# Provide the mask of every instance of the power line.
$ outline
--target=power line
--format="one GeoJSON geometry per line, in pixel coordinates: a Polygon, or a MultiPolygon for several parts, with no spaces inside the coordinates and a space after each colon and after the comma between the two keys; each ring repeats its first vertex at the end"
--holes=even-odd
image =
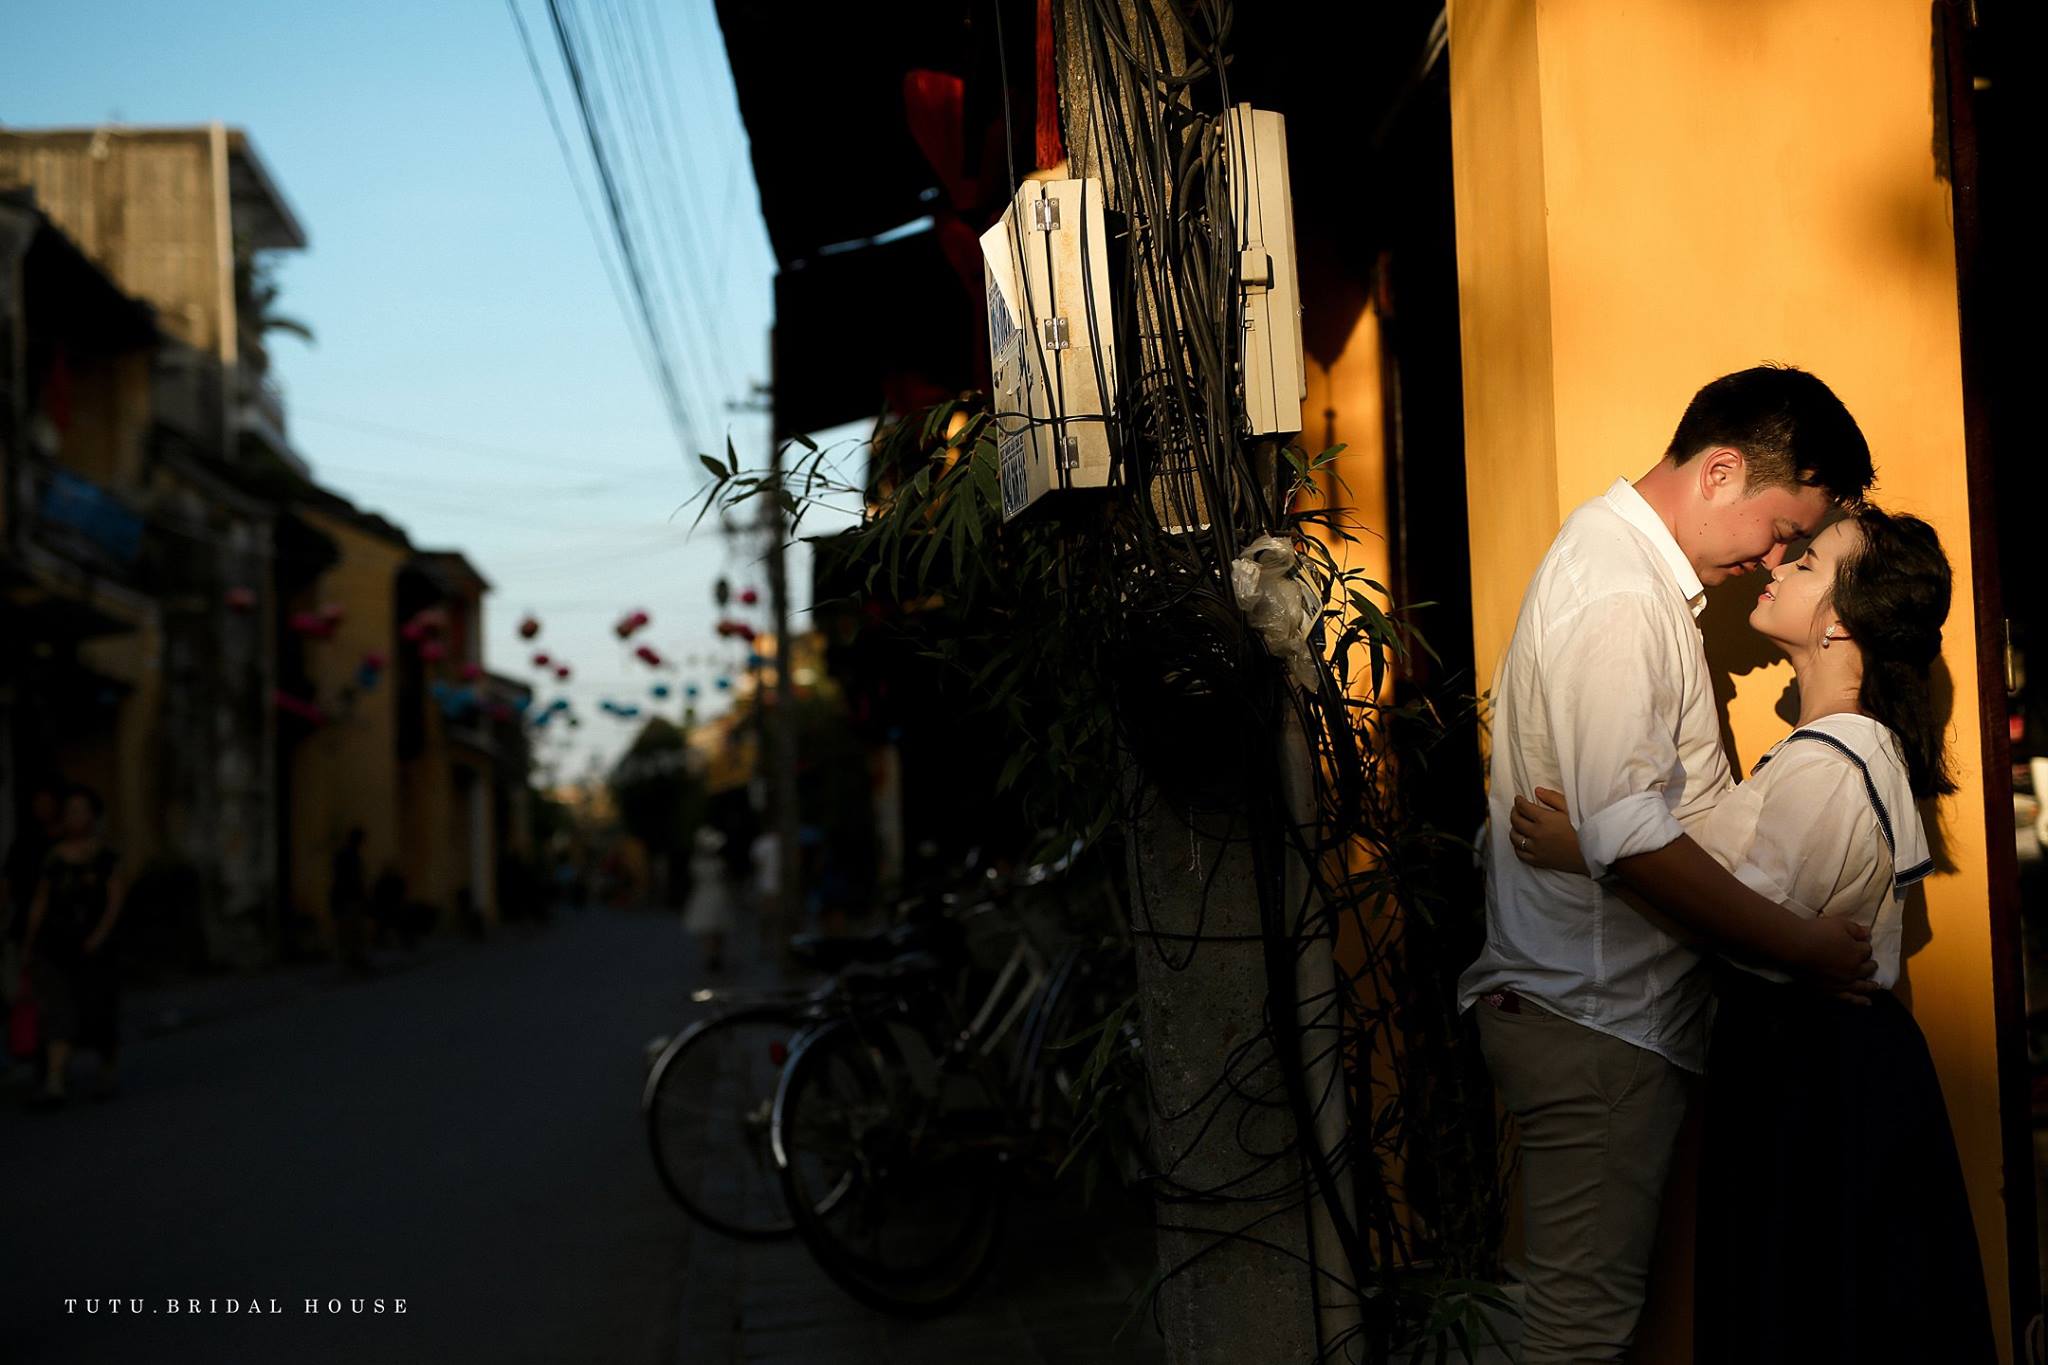
{"type": "Polygon", "coordinates": [[[558,0],[546,0],[551,22],[570,79],[625,269],[658,366],[660,386],[668,403],[678,442],[685,454],[692,453],[691,428],[669,356],[662,346],[662,336],[648,291],[644,272],[627,226],[618,187],[599,132],[581,62],[567,29],[558,0]]]}
{"type": "MultiPolygon", "coordinates": [[[[568,139],[557,112],[551,88],[541,68],[536,51],[516,0],[506,0],[569,179],[576,195],[610,288],[623,316],[630,322],[632,312],[617,265],[605,247],[605,236],[599,225],[586,188],[578,172],[568,139]]],[[[629,326],[628,330],[650,378],[659,384],[659,371],[655,357],[638,331],[629,326]]]]}
{"type": "Polygon", "coordinates": [[[478,442],[375,421],[293,406],[292,415],[295,420],[301,419],[458,453],[531,464],[559,471],[568,463],[587,469],[594,468],[601,472],[614,472],[623,477],[636,475],[641,471],[603,466],[593,466],[560,454],[547,454],[478,442]]]}
{"type": "MultiPolygon", "coordinates": [[[[689,311],[681,306],[676,269],[664,251],[665,240],[677,237],[673,225],[665,221],[667,201],[649,168],[652,164],[643,153],[640,129],[648,124],[648,100],[621,53],[635,46],[621,37],[615,10],[607,0],[597,0],[596,21],[586,28],[573,6],[565,12],[579,48],[588,60],[592,105],[605,128],[600,133],[618,177],[621,202],[642,258],[649,263],[657,297],[669,305],[671,315],[664,324],[676,327],[671,346],[681,342],[689,311]],[[606,99],[599,58],[610,66],[613,99],[606,99]],[[616,123],[607,123],[607,109],[616,114],[616,123]],[[585,39],[585,33],[596,35],[594,43],[585,39]]],[[[681,347],[695,388],[692,404],[707,403],[714,420],[720,408],[720,382],[706,370],[705,352],[718,350],[715,338],[706,347],[681,347]]]]}
{"type": "MultiPolygon", "coordinates": [[[[650,89],[649,102],[655,110],[657,126],[665,122],[674,136],[659,138],[665,156],[672,145],[682,161],[682,176],[702,189],[709,189],[694,155],[670,58],[670,50],[655,2],[648,0],[644,25],[637,21],[637,0],[618,0],[629,23],[646,38],[645,46],[652,46],[668,96],[666,101],[655,100],[650,89]]],[[[687,253],[698,268],[711,262],[695,215],[689,211],[689,200],[678,193],[674,203],[689,238],[687,253]]],[[[687,275],[700,317],[709,318],[715,316],[702,288],[706,277],[697,268],[687,275]]],[[[722,349],[714,345],[711,353],[726,389],[735,387],[722,349]]],[[[640,54],[642,44],[634,44],[633,51],[645,85],[653,85],[648,64],[640,54]]],[[[678,182],[673,158],[669,165],[672,190],[678,182]]]]}

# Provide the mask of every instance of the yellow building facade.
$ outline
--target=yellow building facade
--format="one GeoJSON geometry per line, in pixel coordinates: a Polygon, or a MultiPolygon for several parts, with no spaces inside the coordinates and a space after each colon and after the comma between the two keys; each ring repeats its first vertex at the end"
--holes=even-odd
{"type": "MultiPolygon", "coordinates": [[[[1689,397],[1704,380],[1767,360],[1794,363],[1823,377],[1858,418],[1875,454],[1880,502],[1924,517],[1940,532],[1957,572],[1943,661],[1955,700],[1950,735],[1961,792],[1929,810],[1941,871],[1927,883],[1924,944],[1908,958],[1909,1001],[1934,1053],[1960,1147],[2003,1350],[2012,1351],[1993,981],[1979,688],[2001,683],[1979,675],[1972,588],[1971,546],[1955,246],[1929,5],[1901,0],[1776,0],[1775,4],[1601,4],[1538,0],[1454,0],[1450,12],[1452,126],[1476,647],[1480,676],[1488,679],[1512,631],[1521,591],[1564,515],[1620,475],[1635,477],[1657,461],[1689,397]]],[[[1707,645],[1722,679],[1738,764],[1746,765],[1788,728],[1776,712],[1790,666],[1743,656],[1740,614],[1709,608],[1707,645]]],[[[1689,1289],[1682,1256],[1664,1268],[1639,1352],[1661,1362],[1689,1358],[1689,1289]]]]}
{"type": "Polygon", "coordinates": [[[332,636],[303,645],[312,698],[329,719],[292,746],[283,776],[288,802],[288,865],[285,878],[293,912],[315,920],[323,938],[332,939],[330,884],[332,861],[352,828],[364,830],[363,862],[370,878],[400,861],[402,848],[395,794],[398,790],[397,706],[389,665],[396,638],[395,594],[398,575],[412,551],[403,539],[341,512],[300,505],[295,514],[334,544],[339,558],[288,606],[294,612],[314,612],[331,603],[342,611],[332,636]],[[386,661],[374,682],[364,683],[362,662],[373,655],[386,661]]]}

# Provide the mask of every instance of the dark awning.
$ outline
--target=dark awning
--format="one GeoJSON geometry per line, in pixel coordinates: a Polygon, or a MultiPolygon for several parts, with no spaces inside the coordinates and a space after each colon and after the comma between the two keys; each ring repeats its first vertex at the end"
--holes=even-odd
{"type": "Polygon", "coordinates": [[[808,431],[874,416],[885,408],[973,387],[987,370],[980,322],[983,300],[976,236],[1008,197],[1010,158],[1005,154],[1000,51],[1009,59],[1012,137],[1018,171],[1031,169],[1036,0],[1001,0],[1002,43],[997,43],[996,7],[985,0],[913,0],[883,9],[844,5],[805,6],[799,23],[785,9],[717,0],[717,9],[749,142],[764,220],[778,260],[776,364],[777,426],[781,432],[808,431]]]}

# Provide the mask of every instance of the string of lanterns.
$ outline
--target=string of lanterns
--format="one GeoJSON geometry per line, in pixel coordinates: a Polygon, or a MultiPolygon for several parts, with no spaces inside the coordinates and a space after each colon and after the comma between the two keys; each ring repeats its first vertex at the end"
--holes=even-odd
{"type": "MultiPolygon", "coordinates": [[[[467,659],[449,670],[451,618],[445,606],[432,606],[412,614],[396,630],[403,649],[435,675],[427,690],[443,717],[456,722],[485,718],[500,724],[523,722],[538,729],[556,725],[577,729],[581,723],[568,697],[559,695],[542,705],[529,693],[502,696],[504,689],[492,687],[480,662],[467,659]]],[[[360,655],[334,706],[278,688],[273,699],[278,710],[316,728],[348,715],[357,697],[378,690],[392,665],[389,654],[371,649],[360,655]]],[[[660,675],[720,664],[715,655],[668,656],[641,635],[653,625],[652,613],[640,607],[622,613],[611,628],[631,660],[660,675]]],[[[770,662],[760,649],[761,631],[729,609],[754,607],[763,600],[759,589],[749,586],[735,591],[720,577],[713,592],[721,614],[712,627],[718,639],[745,645],[744,667],[758,671],[770,662]]],[[[334,640],[348,617],[340,603],[326,603],[289,614],[283,628],[308,644],[334,640]]],[[[697,704],[706,691],[702,682],[657,676],[648,683],[647,697],[658,704],[681,695],[683,725],[695,725],[697,704]]],[[[565,686],[576,676],[572,663],[548,649],[536,647],[527,658],[543,683],[565,686]]],[[[637,720],[646,712],[641,703],[608,697],[599,701],[597,709],[620,720],[637,720]]],[[[223,605],[243,615],[255,611],[260,599],[253,588],[227,588],[223,605]]],[[[545,629],[540,618],[529,611],[516,625],[518,638],[537,645],[545,629]]],[[[731,694],[735,688],[734,671],[729,662],[708,680],[712,693],[731,694]]]]}

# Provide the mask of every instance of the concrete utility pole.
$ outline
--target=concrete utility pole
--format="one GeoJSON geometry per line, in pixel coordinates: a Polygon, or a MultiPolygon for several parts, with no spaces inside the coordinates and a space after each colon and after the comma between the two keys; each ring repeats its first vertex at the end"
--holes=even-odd
{"type": "MultiPolygon", "coordinates": [[[[1268,739],[1287,790],[1273,795],[1281,818],[1261,829],[1247,812],[1200,814],[1178,808],[1133,769],[1125,785],[1136,814],[1129,839],[1143,1031],[1154,1109],[1151,1158],[1181,1197],[1158,1206],[1161,1319],[1172,1365],[1292,1365],[1358,1358],[1358,1304],[1341,1289],[1351,1275],[1321,1188],[1301,1152],[1310,1143],[1335,1157],[1345,1137],[1345,1086],[1334,1037],[1334,972],[1327,934],[1289,951],[1298,1018],[1307,1032],[1300,1055],[1285,1055],[1267,1036],[1266,1010],[1274,994],[1260,913],[1260,868],[1293,919],[1306,900],[1306,875],[1272,826],[1290,823],[1313,834],[1309,755],[1293,719],[1268,739]],[[1310,1132],[1300,1133],[1286,1095],[1288,1070],[1302,1074],[1315,1119],[1310,1132]],[[1254,838],[1266,840],[1265,858],[1285,860],[1283,873],[1253,854],[1254,838]]],[[[1092,0],[1060,0],[1063,40],[1058,62],[1069,176],[1101,178],[1111,209],[1138,214],[1135,196],[1101,160],[1107,124],[1153,119],[1159,88],[1096,66],[1079,33],[1092,0]]],[[[1168,39],[1159,64],[1179,74],[1186,66],[1179,21],[1169,0],[1119,0],[1126,35],[1152,30],[1168,39]]],[[[1157,346],[1167,327],[1160,302],[1142,298],[1138,305],[1141,346],[1157,346]]]]}

